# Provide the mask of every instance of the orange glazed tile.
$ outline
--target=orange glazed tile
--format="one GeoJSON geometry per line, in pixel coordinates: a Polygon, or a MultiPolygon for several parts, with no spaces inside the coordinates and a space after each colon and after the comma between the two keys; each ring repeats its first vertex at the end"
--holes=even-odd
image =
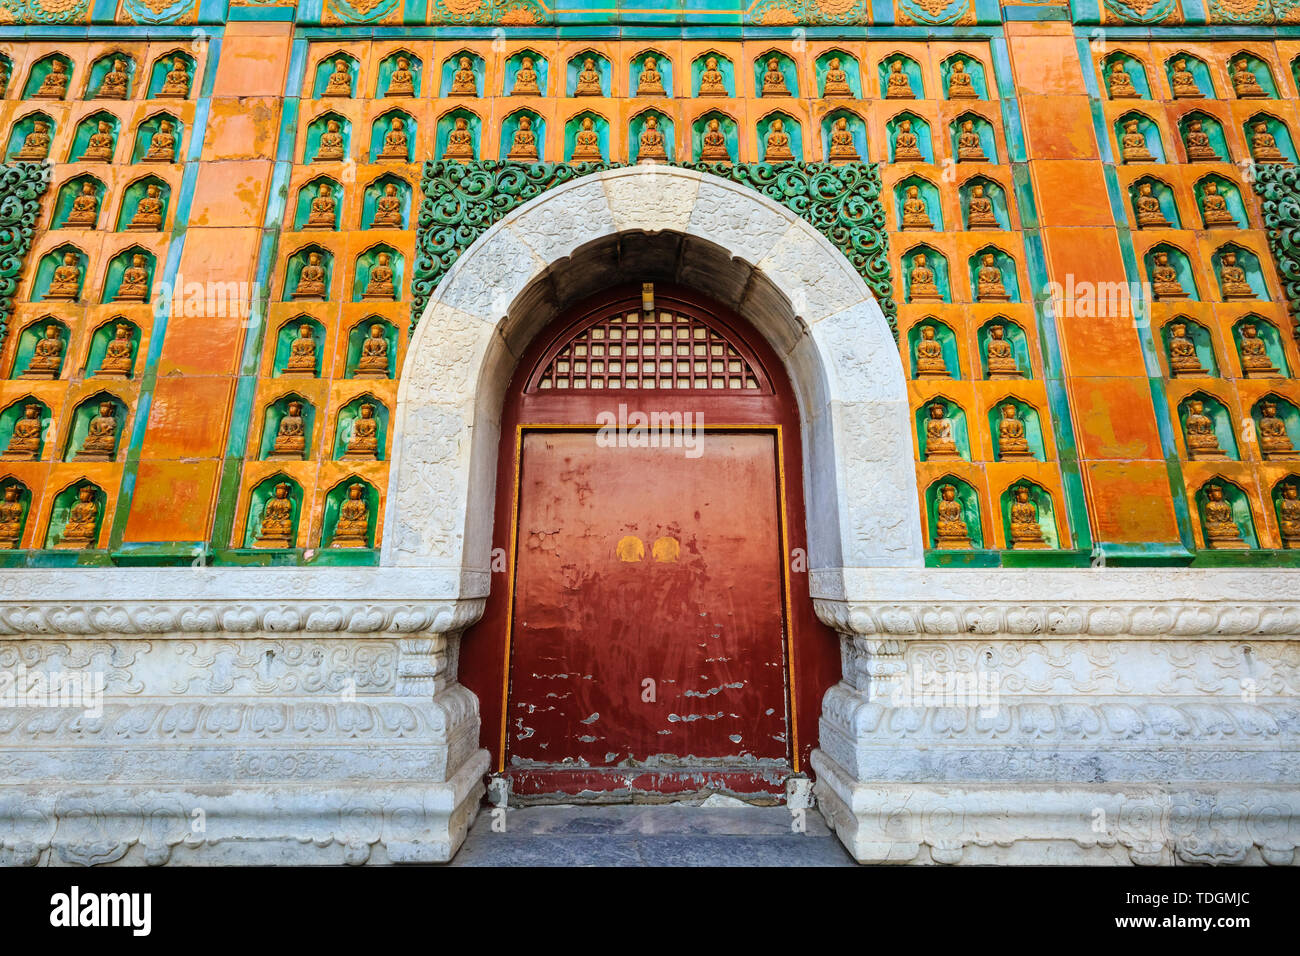
{"type": "Polygon", "coordinates": [[[219,461],[208,461],[188,463],[165,461],[142,460],[138,466],[136,487],[123,539],[132,542],[171,541],[198,541],[207,539],[211,508],[217,481],[219,461]]]}
{"type": "Polygon", "coordinates": [[[1040,224],[1044,226],[1114,226],[1114,221],[1110,211],[1109,198],[1100,161],[1034,161],[1029,164],[1033,180],[1040,224]]]}
{"type": "MultiPolygon", "coordinates": [[[[250,285],[261,233],[257,228],[192,230],[182,254],[178,273],[188,288],[178,291],[189,297],[198,297],[200,289],[188,287],[192,283],[203,284],[202,294],[206,297],[210,291],[214,299],[226,303],[227,315],[234,311],[232,298],[236,291],[220,284],[243,283],[250,285]]],[[[251,287],[239,290],[240,299],[251,299],[251,287]]],[[[216,310],[210,305],[204,310],[210,313],[216,310]]]]}
{"type": "Polygon", "coordinates": [[[280,104],[278,99],[232,98],[219,99],[213,98],[202,154],[202,160],[245,159],[275,159],[280,112],[280,104]]]}
{"type": "Polygon", "coordinates": [[[1160,459],[1162,454],[1147,380],[1134,378],[1072,378],[1067,383],[1081,457],[1088,459],[1160,459]]]}
{"type": "Polygon", "coordinates": [[[1089,511],[1095,540],[1108,542],[1175,542],[1179,540],[1167,470],[1162,462],[1086,462],[1084,472],[1089,499],[1089,511]]]}
{"type": "Polygon", "coordinates": [[[268,161],[206,163],[200,166],[189,222],[189,227],[234,227],[256,225],[263,220],[268,186],[272,170],[272,163],[268,161]]]}
{"type": "Polygon", "coordinates": [[[214,318],[206,316],[174,315],[170,318],[158,366],[159,380],[168,375],[233,375],[237,368],[238,359],[243,344],[244,320],[238,317],[214,318]]]}
{"type": "Polygon", "coordinates": [[[1083,78],[1075,39],[1067,33],[1056,36],[1038,36],[1022,39],[1011,34],[1008,24],[1008,51],[1023,104],[1025,94],[1059,95],[1064,94],[1085,94],[1087,90],[1083,78]]]}
{"type": "Polygon", "coordinates": [[[228,96],[276,96],[283,95],[292,42],[290,34],[282,31],[274,35],[242,35],[231,31],[228,25],[212,92],[215,97],[228,96]]]}
{"type": "Polygon", "coordinates": [[[230,406],[234,384],[234,379],[209,377],[164,378],[157,381],[140,457],[151,459],[188,459],[221,457],[225,446],[225,430],[230,417],[230,406]]]}
{"type": "Polygon", "coordinates": [[[1081,159],[1098,157],[1098,152],[1088,97],[1047,96],[1021,96],[1020,102],[1029,159],[1081,159]]]}

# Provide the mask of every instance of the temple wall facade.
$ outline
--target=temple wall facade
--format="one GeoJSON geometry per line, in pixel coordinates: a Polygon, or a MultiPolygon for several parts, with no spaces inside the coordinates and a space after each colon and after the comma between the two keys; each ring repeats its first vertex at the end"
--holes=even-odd
{"type": "Polygon", "coordinates": [[[531,0],[303,0],[299,3],[0,0],[0,490],[0,674],[76,673],[100,688],[99,709],[0,696],[0,859],[7,863],[422,862],[449,860],[487,792],[505,800],[494,725],[457,674],[465,633],[507,586],[492,535],[503,395],[533,335],[587,290],[642,278],[690,287],[744,316],[786,367],[801,427],[806,561],[790,578],[837,641],[841,678],[802,721],[815,749],[789,785],[791,806],[811,798],[862,862],[1293,863],[1300,838],[1297,556],[1300,552],[1300,412],[1296,219],[1300,217],[1300,19],[1286,3],[938,1],[705,3],[661,8],[531,0]]]}

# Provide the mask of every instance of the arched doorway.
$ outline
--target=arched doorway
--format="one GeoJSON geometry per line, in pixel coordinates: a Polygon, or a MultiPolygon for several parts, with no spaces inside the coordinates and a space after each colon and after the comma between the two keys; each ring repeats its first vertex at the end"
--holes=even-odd
{"type": "Polygon", "coordinates": [[[838,650],[834,634],[817,621],[806,589],[791,586],[806,568],[799,413],[789,379],[771,348],[740,315],[687,286],[661,282],[625,285],[591,296],[566,310],[532,340],[504,395],[492,553],[507,562],[505,586],[490,595],[483,619],[462,643],[461,679],[481,701],[484,743],[518,799],[623,799],[633,794],[678,795],[721,792],[763,800],[781,795],[787,778],[807,766],[820,694],[838,676],[838,650]]]}

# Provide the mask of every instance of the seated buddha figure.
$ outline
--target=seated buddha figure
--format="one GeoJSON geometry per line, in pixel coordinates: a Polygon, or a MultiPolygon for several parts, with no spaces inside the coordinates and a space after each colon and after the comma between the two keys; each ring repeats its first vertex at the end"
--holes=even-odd
{"type": "Polygon", "coordinates": [[[941,343],[936,340],[934,327],[926,325],[921,327],[921,337],[917,344],[915,351],[916,369],[916,378],[950,377],[944,357],[941,343]]]}
{"type": "Polygon", "coordinates": [[[824,77],[823,98],[853,97],[853,93],[849,85],[846,71],[842,69],[841,62],[838,57],[832,57],[828,62],[824,77]]]}
{"type": "Polygon", "coordinates": [[[1016,359],[1011,343],[1005,338],[1005,327],[1001,325],[994,325],[989,327],[989,337],[985,350],[988,378],[992,380],[1003,379],[1016,379],[1024,377],[1016,359]]]}
{"type": "Polygon", "coordinates": [[[960,457],[955,441],[954,423],[947,413],[947,407],[943,402],[935,401],[928,406],[928,417],[925,422],[925,436],[924,451],[926,460],[955,459],[960,457]]]}
{"type": "Polygon", "coordinates": [[[344,149],[344,144],[339,122],[334,119],[329,119],[326,125],[326,129],[320,136],[318,147],[314,157],[314,161],[334,161],[343,159],[344,149]]]}
{"type": "Polygon", "coordinates": [[[17,549],[22,530],[24,509],[20,499],[21,488],[17,485],[11,484],[5,487],[0,505],[0,549],[17,549]]]}
{"type": "Polygon", "coordinates": [[[1195,460],[1225,460],[1227,456],[1219,444],[1213,421],[1204,411],[1204,403],[1196,398],[1189,401],[1184,427],[1186,443],[1190,457],[1195,460]]]}
{"type": "Polygon", "coordinates": [[[667,96],[661,75],[657,68],[657,60],[652,56],[646,56],[643,62],[637,85],[636,96],[667,96]]]}
{"type": "Polygon", "coordinates": [[[1223,160],[1212,144],[1208,135],[1203,128],[1203,121],[1199,119],[1194,119],[1189,122],[1184,137],[1184,142],[1189,161],[1198,162],[1217,162],[1223,160]]]}
{"type": "Polygon", "coordinates": [[[149,146],[143,158],[147,162],[174,162],[176,145],[172,122],[166,119],[160,121],[158,130],[151,137],[149,146]]]}
{"type": "Polygon", "coordinates": [[[919,148],[919,141],[917,136],[912,130],[912,120],[903,118],[900,122],[894,138],[894,161],[899,162],[924,162],[924,157],[919,148]]]}
{"type": "Polygon", "coordinates": [[[39,99],[63,99],[66,94],[69,76],[66,71],[66,65],[60,60],[55,60],[51,65],[50,69],[43,79],[38,89],[32,98],[39,99]]]}
{"type": "Polygon", "coordinates": [[[104,76],[97,94],[97,98],[114,99],[126,99],[128,93],[129,81],[125,60],[115,59],[109,72],[104,76]]]}
{"type": "Polygon", "coordinates": [[[322,258],[320,252],[309,252],[308,261],[302,268],[293,295],[293,299],[326,299],[326,271],[322,263],[322,258]]]}
{"type": "Polygon", "coordinates": [[[571,162],[599,162],[603,160],[600,148],[599,135],[595,129],[593,119],[589,116],[582,119],[581,126],[575,136],[573,152],[571,158],[571,162]]]}
{"type": "Polygon", "coordinates": [[[1187,327],[1185,323],[1177,322],[1169,325],[1168,352],[1171,372],[1174,377],[1183,376],[1205,376],[1209,374],[1200,361],[1194,341],[1187,334],[1187,327]]]}
{"type": "Polygon", "coordinates": [[[32,357],[27,368],[20,377],[24,379],[51,380],[58,377],[62,366],[64,347],[60,326],[49,323],[45,328],[43,337],[37,340],[32,357]]]}
{"type": "Polygon", "coordinates": [[[1260,121],[1253,125],[1251,139],[1251,150],[1253,158],[1258,162],[1287,163],[1288,161],[1277,147],[1275,137],[1268,131],[1267,122],[1260,121]]]}
{"type": "Polygon", "coordinates": [[[1009,295],[1004,286],[1002,271],[996,263],[995,256],[991,253],[984,253],[981,258],[980,266],[977,270],[977,301],[981,302],[994,301],[1008,301],[1009,295]]]}
{"type": "Polygon", "coordinates": [[[322,95],[328,97],[345,97],[350,98],[352,94],[352,79],[349,62],[345,59],[339,58],[334,61],[334,71],[330,75],[327,81],[326,87],[322,95]]]}
{"type": "Polygon", "coordinates": [[[336,203],[330,186],[324,182],[318,185],[318,195],[311,200],[309,214],[304,229],[321,229],[332,230],[336,229],[336,203]]]}
{"type": "Polygon", "coordinates": [[[936,547],[943,549],[966,549],[972,547],[969,530],[966,521],[962,504],[956,498],[956,487],[950,484],[946,484],[940,487],[940,497],[936,504],[936,547]]]}
{"type": "Polygon", "coordinates": [[[911,185],[906,188],[906,197],[902,205],[902,228],[932,231],[934,227],[928,213],[928,208],[924,199],[920,197],[918,186],[911,185]]]}
{"type": "Polygon", "coordinates": [[[149,278],[146,257],[142,254],[134,254],[130,265],[123,271],[117,291],[113,301],[118,302],[143,302],[147,299],[149,278]]]}
{"type": "Polygon", "coordinates": [[[468,120],[464,117],[455,117],[453,129],[449,132],[443,159],[465,162],[472,161],[474,157],[472,134],[468,126],[468,120]]]}
{"type": "Polygon", "coordinates": [[[583,66],[578,74],[574,96],[602,96],[603,92],[600,74],[596,67],[594,58],[587,57],[584,61],[583,66]]]}
{"type": "Polygon", "coordinates": [[[1194,75],[1187,68],[1186,59],[1180,58],[1174,61],[1171,76],[1171,86],[1174,98],[1204,98],[1194,75]]]}
{"type": "Polygon", "coordinates": [[[59,548],[93,548],[96,544],[96,527],[99,516],[99,505],[95,497],[95,487],[87,485],[79,488],[77,500],[70,509],[61,535],[57,544],[59,548]]]}
{"type": "Polygon", "coordinates": [[[40,416],[42,408],[39,404],[29,403],[24,406],[23,415],[15,421],[9,441],[0,459],[8,461],[24,460],[29,461],[38,459],[41,449],[44,426],[40,416]]]}
{"type": "Polygon", "coordinates": [[[80,193],[74,199],[68,215],[63,224],[64,228],[71,228],[94,229],[97,223],[100,201],[93,183],[84,181],[80,193]]]}
{"type": "Polygon", "coordinates": [[[1153,293],[1157,300],[1188,298],[1188,293],[1183,288],[1176,269],[1169,264],[1168,252],[1156,252],[1153,257],[1153,265],[1151,275],[1153,293]]]}
{"type": "Polygon", "coordinates": [[[998,424],[998,432],[997,436],[999,455],[1001,459],[1032,457],[1025,432],[1024,424],[1019,415],[1019,410],[1015,404],[1009,402],[1000,406],[1001,417],[998,424]]]}
{"type": "Polygon", "coordinates": [[[1264,400],[1260,406],[1260,417],[1257,431],[1260,450],[1266,460],[1295,457],[1295,451],[1284,421],[1277,416],[1278,407],[1275,401],[1264,400]]]}
{"type": "Polygon", "coordinates": [[[52,300],[76,301],[79,297],[81,281],[81,268],[76,254],[72,252],[65,252],[62,259],[62,263],[54,270],[45,298],[52,300]]]}
{"type": "Polygon", "coordinates": [[[124,323],[116,323],[114,337],[107,343],[104,356],[95,374],[100,377],[117,378],[128,378],[132,372],[133,358],[132,327],[124,323]]]}
{"type": "Polygon", "coordinates": [[[1241,325],[1239,351],[1245,377],[1276,377],[1281,374],[1267,353],[1265,341],[1259,337],[1257,326],[1253,323],[1248,322],[1241,325]]]}
{"type": "Polygon", "coordinates": [[[351,435],[346,444],[344,460],[373,460],[377,458],[377,427],[378,423],[375,417],[375,406],[367,402],[360,406],[358,417],[353,419],[351,425],[351,435]]]}
{"type": "Polygon", "coordinates": [[[279,421],[271,454],[269,459],[302,459],[306,445],[305,423],[302,415],[304,406],[301,401],[292,400],[288,403],[286,411],[279,421]]]}
{"type": "Polygon", "coordinates": [[[282,375],[293,376],[315,377],[317,365],[317,348],[313,327],[308,323],[302,323],[299,327],[297,337],[291,342],[289,355],[282,375]]]}
{"type": "Polygon", "coordinates": [[[1037,507],[1029,498],[1029,489],[1024,486],[1017,486],[1013,492],[1013,500],[1010,511],[1011,548],[1016,549],[1038,549],[1048,547],[1039,520],[1037,507]]]}
{"type": "Polygon", "coordinates": [[[1267,97],[1266,91],[1261,87],[1256,76],[1250,69],[1245,59],[1240,59],[1236,61],[1232,79],[1235,93],[1240,98],[1260,98],[1267,97]]]}
{"type": "Polygon", "coordinates": [[[764,162],[775,162],[794,161],[794,156],[790,148],[790,137],[784,130],[783,122],[780,118],[771,120],[765,139],[764,162]]]}
{"type": "Polygon", "coordinates": [[[699,90],[697,95],[701,97],[727,96],[724,74],[718,69],[718,62],[716,57],[707,57],[705,63],[705,67],[701,75],[699,90]]]}
{"type": "Polygon", "coordinates": [[[532,120],[528,115],[519,116],[518,125],[513,135],[510,149],[506,158],[511,161],[534,163],[539,161],[536,137],[531,128],[532,120]]]}
{"type": "Polygon", "coordinates": [[[1293,483],[1289,483],[1283,486],[1282,495],[1277,506],[1279,525],[1284,548],[1300,548],[1300,487],[1293,483]]]}
{"type": "Polygon", "coordinates": [[[718,119],[714,118],[709,120],[701,142],[700,162],[720,162],[729,163],[731,159],[727,146],[725,135],[720,128],[720,123],[718,119]]]}
{"type": "Polygon", "coordinates": [[[32,131],[25,136],[22,147],[14,156],[15,160],[26,161],[40,161],[48,158],[51,142],[48,123],[42,120],[34,120],[32,131]]]}
{"type": "Polygon", "coordinates": [[[272,498],[267,500],[263,508],[258,534],[254,542],[256,547],[279,548],[292,548],[293,527],[292,523],[293,503],[289,497],[290,487],[286,482],[276,484],[272,498]]]}
{"type": "Polygon", "coordinates": [[[127,231],[158,231],[162,228],[163,216],[163,204],[160,187],[155,184],[149,184],[146,188],[146,194],[139,199],[135,212],[127,226],[127,231]]]}
{"type": "Polygon", "coordinates": [[[98,414],[91,419],[81,447],[73,459],[79,461],[110,461],[114,459],[116,452],[118,425],[115,402],[103,401],[98,404],[98,414]]]}
{"type": "Polygon", "coordinates": [[[360,483],[354,483],[348,486],[347,498],[341,503],[330,547],[364,547],[368,546],[369,506],[364,497],[365,486],[360,483]]]}
{"type": "Polygon", "coordinates": [[[106,121],[98,121],[96,131],[88,138],[86,148],[81,157],[82,161],[93,162],[112,162],[114,150],[114,137],[111,124],[106,121]]]}
{"type": "Polygon", "coordinates": [[[1222,295],[1225,300],[1252,298],[1257,298],[1256,294],[1249,284],[1246,273],[1237,263],[1237,255],[1232,252],[1221,253],[1219,276],[1222,295]]]}
{"type": "Polygon", "coordinates": [[[394,160],[406,162],[409,156],[407,135],[404,129],[404,121],[398,117],[391,117],[389,125],[389,129],[385,134],[382,147],[377,157],[378,160],[394,160]]]}
{"type": "Polygon", "coordinates": [[[1199,199],[1199,203],[1204,223],[1207,228],[1235,228],[1239,225],[1228,209],[1225,197],[1219,194],[1217,183],[1211,181],[1206,183],[1202,194],[1199,199]]]}
{"type": "Polygon", "coordinates": [[[760,96],[790,96],[791,94],[787,86],[784,74],[781,70],[779,61],[775,56],[767,60],[760,96]]]}
{"type": "Polygon", "coordinates": [[[1170,228],[1171,224],[1164,215],[1158,199],[1154,196],[1151,183],[1142,183],[1139,187],[1139,193],[1134,202],[1138,228],[1170,228]]]}
{"type": "Polygon", "coordinates": [[[364,340],[355,373],[355,378],[389,378],[389,349],[384,326],[380,324],[372,324],[369,329],[368,337],[364,340]]]}
{"type": "Polygon", "coordinates": [[[891,62],[887,79],[885,93],[885,98],[908,99],[915,99],[916,97],[911,85],[909,76],[903,71],[903,64],[901,60],[895,60],[891,62]]]}
{"type": "Polygon", "coordinates": [[[371,224],[371,228],[403,228],[402,201],[399,195],[397,185],[393,183],[387,183],[381,196],[376,200],[374,217],[371,224]]]}
{"type": "Polygon", "coordinates": [[[658,119],[654,115],[647,117],[640,135],[637,160],[639,162],[668,161],[663,133],[658,129],[658,119]]]}
{"type": "Polygon", "coordinates": [[[1108,78],[1109,82],[1109,94],[1111,99],[1128,98],[1141,98],[1122,62],[1116,61],[1111,66],[1108,78]]]}
{"type": "Polygon", "coordinates": [[[979,95],[975,88],[970,74],[965,71],[965,61],[960,59],[954,62],[948,78],[947,91],[949,99],[978,99],[979,95]]]}
{"type": "Polygon", "coordinates": [[[855,144],[852,131],[848,127],[848,121],[846,117],[840,116],[834,121],[830,135],[830,144],[829,161],[834,163],[861,162],[861,157],[855,144]]]}
{"type": "Polygon", "coordinates": [[[394,281],[394,271],[390,264],[390,255],[386,252],[380,252],[369,271],[367,284],[362,298],[367,300],[380,299],[392,300],[396,299],[396,291],[394,281]]]}
{"type": "Polygon", "coordinates": [[[175,57],[172,62],[171,67],[157,96],[171,98],[188,98],[191,82],[187,63],[182,57],[175,57]]]}
{"type": "Polygon", "coordinates": [[[396,66],[390,76],[385,95],[389,97],[411,97],[415,95],[414,82],[414,76],[410,68],[410,62],[407,57],[399,56],[396,62],[396,66]]]}
{"type": "Polygon", "coordinates": [[[1223,488],[1215,483],[1207,487],[1203,514],[1204,518],[1203,529],[1207,546],[1212,549],[1248,549],[1248,544],[1243,538],[1242,533],[1235,520],[1231,504],[1224,500],[1223,488]]]}
{"type": "Polygon", "coordinates": [[[456,96],[477,96],[478,92],[476,79],[472,67],[472,60],[466,56],[459,57],[457,68],[453,76],[453,80],[449,95],[456,96]]]}
{"type": "Polygon", "coordinates": [[[918,253],[912,256],[912,266],[909,285],[909,301],[921,301],[925,300],[938,301],[942,300],[942,295],[936,284],[934,273],[928,266],[926,257],[924,253],[918,253]]]}
{"type": "Polygon", "coordinates": [[[1155,162],[1154,156],[1147,149],[1145,135],[1139,130],[1139,120],[1133,119],[1124,122],[1124,132],[1121,137],[1121,149],[1124,162],[1155,162]]]}
{"type": "Polygon", "coordinates": [[[957,140],[959,162],[989,162],[988,158],[983,149],[980,135],[974,130],[974,124],[972,120],[963,120],[957,140]]]}
{"type": "Polygon", "coordinates": [[[516,72],[511,95],[527,95],[540,96],[539,79],[532,57],[524,56],[521,60],[520,69],[516,72]]]}

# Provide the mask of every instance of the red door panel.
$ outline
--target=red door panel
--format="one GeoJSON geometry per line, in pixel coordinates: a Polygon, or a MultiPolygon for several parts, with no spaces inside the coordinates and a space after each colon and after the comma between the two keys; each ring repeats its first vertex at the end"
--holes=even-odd
{"type": "Polygon", "coordinates": [[[700,457],[688,457],[682,448],[599,448],[594,432],[526,432],[523,438],[506,746],[516,791],[563,789],[546,770],[576,771],[582,789],[602,788],[602,772],[616,770],[607,786],[626,786],[635,767],[652,774],[699,770],[752,773],[778,781],[789,771],[781,536],[774,433],[763,431],[707,432],[700,457]]]}

